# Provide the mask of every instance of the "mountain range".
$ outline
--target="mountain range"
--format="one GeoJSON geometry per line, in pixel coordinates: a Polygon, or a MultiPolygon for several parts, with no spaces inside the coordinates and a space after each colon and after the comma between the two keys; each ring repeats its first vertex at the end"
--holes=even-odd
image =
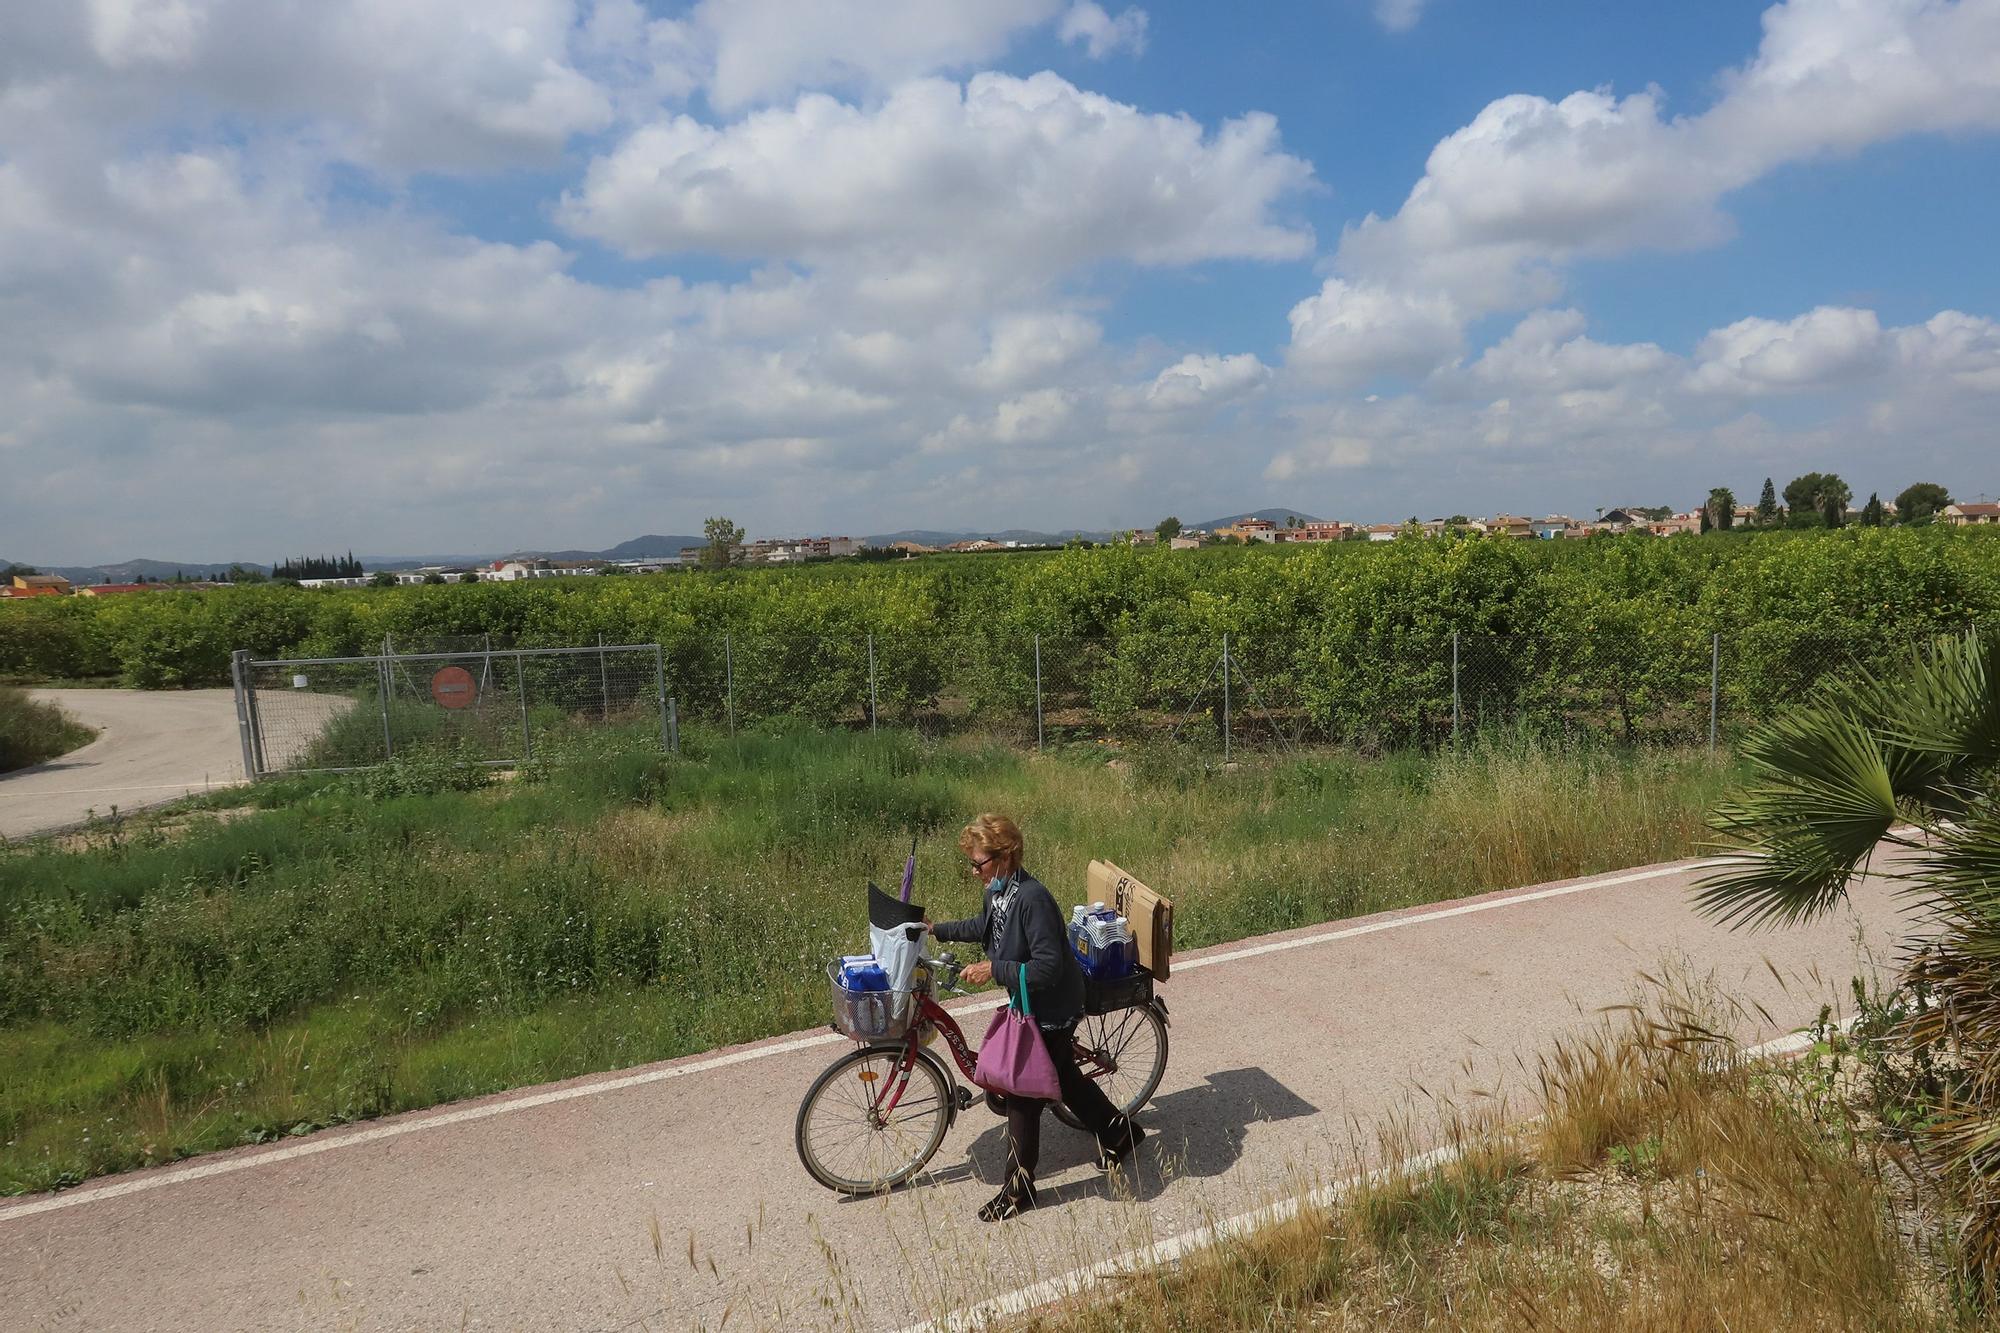
{"type": "MultiPolygon", "coordinates": [[[[647,534],[604,549],[522,550],[486,554],[360,555],[364,568],[396,570],[430,566],[470,566],[508,558],[542,558],[567,561],[650,559],[678,555],[683,548],[705,545],[704,536],[647,534]]],[[[268,573],[272,566],[258,562],[174,561],[140,558],[110,564],[83,566],[37,565],[46,572],[58,574],[76,584],[135,582],[143,577],[168,581],[179,574],[191,579],[207,579],[226,573],[232,563],[268,573]]],[[[885,546],[901,540],[934,547],[981,539],[1030,545],[1060,545],[1073,538],[1099,542],[1111,540],[1125,530],[1087,530],[1071,528],[1050,532],[1022,529],[971,531],[911,529],[862,537],[863,544],[885,546]]],[[[1268,508],[1183,525],[1212,530],[1249,518],[1263,518],[1283,526],[1289,519],[1316,521],[1312,516],[1287,508],[1268,508]]],[[[0,560],[0,568],[14,562],[0,560]]]]}

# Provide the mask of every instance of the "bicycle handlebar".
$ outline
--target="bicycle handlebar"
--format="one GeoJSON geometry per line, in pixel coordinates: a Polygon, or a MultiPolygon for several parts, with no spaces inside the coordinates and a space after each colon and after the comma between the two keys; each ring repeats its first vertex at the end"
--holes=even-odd
{"type": "Polygon", "coordinates": [[[936,955],[930,961],[936,981],[936,987],[939,991],[962,995],[971,993],[958,986],[957,980],[963,968],[954,955],[949,952],[936,955]]]}

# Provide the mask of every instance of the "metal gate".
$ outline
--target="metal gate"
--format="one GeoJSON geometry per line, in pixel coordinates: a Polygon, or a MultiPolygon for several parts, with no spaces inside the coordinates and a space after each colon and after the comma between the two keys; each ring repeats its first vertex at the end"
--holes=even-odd
{"type": "Polygon", "coordinates": [[[231,662],[245,771],[254,778],[293,773],[358,771],[414,751],[446,755],[461,763],[514,766],[574,735],[615,728],[671,751],[678,749],[677,718],[665,685],[665,665],[660,644],[555,648],[489,648],[352,657],[257,660],[239,649],[231,662]]]}

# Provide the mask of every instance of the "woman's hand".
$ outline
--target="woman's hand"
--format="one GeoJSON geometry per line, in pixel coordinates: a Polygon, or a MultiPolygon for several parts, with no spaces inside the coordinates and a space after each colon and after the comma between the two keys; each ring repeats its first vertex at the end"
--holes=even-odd
{"type": "Polygon", "coordinates": [[[980,961],[967,966],[960,972],[960,981],[967,985],[977,985],[989,982],[992,978],[993,966],[990,961],[980,961]]]}

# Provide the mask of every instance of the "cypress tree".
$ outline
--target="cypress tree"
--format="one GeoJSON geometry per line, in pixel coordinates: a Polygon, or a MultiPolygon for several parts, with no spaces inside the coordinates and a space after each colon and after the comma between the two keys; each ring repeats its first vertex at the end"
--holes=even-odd
{"type": "Polygon", "coordinates": [[[1772,526],[1777,520],[1778,508],[1775,489],[1772,478],[1766,477],[1760,496],[1756,506],[1756,519],[1759,527],[1772,526]]]}

